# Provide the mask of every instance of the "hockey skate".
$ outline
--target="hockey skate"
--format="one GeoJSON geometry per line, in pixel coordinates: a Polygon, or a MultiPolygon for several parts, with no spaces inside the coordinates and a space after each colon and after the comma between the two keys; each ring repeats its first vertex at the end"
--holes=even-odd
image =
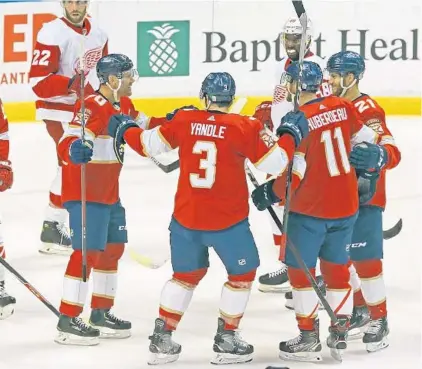
{"type": "Polygon", "coordinates": [[[69,256],[73,251],[71,245],[71,240],[69,232],[65,224],[54,221],[44,221],[42,230],[41,237],[42,246],[40,247],[39,252],[44,254],[59,255],[69,256]]]}
{"type": "Polygon", "coordinates": [[[0,320],[3,320],[11,316],[14,312],[15,305],[16,303],[16,299],[8,294],[5,289],[5,281],[0,281],[0,320]]]}
{"type": "Polygon", "coordinates": [[[288,341],[280,342],[279,347],[279,355],[280,359],[293,361],[310,362],[317,362],[322,360],[321,352],[322,350],[322,346],[320,342],[318,324],[313,330],[300,330],[300,335],[288,341]]]}
{"type": "Polygon", "coordinates": [[[86,324],[81,318],[77,317],[73,318],[65,315],[61,315],[57,327],[58,333],[55,339],[55,342],[65,345],[70,345],[89,346],[98,345],[99,341],[100,331],[86,324]]]}
{"type": "Polygon", "coordinates": [[[259,277],[259,285],[258,290],[262,292],[275,293],[285,293],[291,291],[291,288],[287,272],[287,266],[283,263],[281,263],[281,268],[274,272],[268,273],[259,277]]]}
{"type": "Polygon", "coordinates": [[[111,338],[120,339],[127,338],[131,336],[131,322],[120,319],[116,317],[111,313],[110,309],[93,309],[90,317],[89,324],[94,328],[99,330],[100,334],[100,338],[111,338]]]}
{"type": "MultiPolygon", "coordinates": [[[[286,299],[285,303],[285,307],[290,310],[294,310],[293,295],[292,291],[290,291],[285,294],[285,299],[286,299]]],[[[318,286],[321,290],[324,296],[326,295],[326,286],[324,281],[321,275],[316,277],[316,281],[318,286]]],[[[324,306],[321,304],[319,304],[319,310],[324,310],[324,306]]]]}
{"type": "Polygon", "coordinates": [[[149,346],[150,356],[148,363],[150,365],[156,365],[170,363],[178,360],[179,356],[181,352],[181,345],[177,343],[172,340],[172,330],[165,330],[165,322],[161,319],[157,318],[155,321],[155,326],[153,334],[149,338],[151,342],[149,346]]]}
{"type": "Polygon", "coordinates": [[[366,306],[353,307],[353,313],[350,321],[350,325],[348,333],[348,341],[359,339],[361,339],[367,329],[368,324],[370,321],[370,317],[368,309],[366,306]]]}
{"type": "Polygon", "coordinates": [[[346,317],[338,317],[338,324],[329,328],[329,332],[330,334],[327,338],[327,345],[330,349],[331,356],[337,361],[342,362],[342,357],[344,352],[347,347],[347,337],[348,331],[347,324],[349,319],[346,317]]]}
{"type": "Polygon", "coordinates": [[[368,328],[366,332],[363,337],[363,341],[366,345],[366,349],[369,353],[378,351],[388,347],[389,345],[388,339],[389,331],[388,322],[386,317],[375,320],[371,320],[368,328]]]}
{"type": "Polygon", "coordinates": [[[228,330],[224,329],[225,323],[222,318],[218,318],[218,325],[217,332],[214,338],[213,351],[217,354],[211,361],[212,364],[220,365],[223,364],[229,364],[244,363],[252,361],[253,357],[254,347],[241,338],[238,331],[232,330],[228,330]]]}

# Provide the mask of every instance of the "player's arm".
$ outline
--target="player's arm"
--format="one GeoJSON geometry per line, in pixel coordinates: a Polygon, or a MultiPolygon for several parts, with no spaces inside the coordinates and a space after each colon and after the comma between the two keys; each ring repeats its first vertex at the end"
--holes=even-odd
{"type": "MultiPolygon", "coordinates": [[[[75,114],[73,118],[61,139],[58,146],[58,155],[66,166],[70,163],[77,164],[86,163],[90,161],[93,154],[93,142],[96,137],[101,131],[103,125],[102,118],[100,114],[100,107],[96,101],[91,98],[89,100],[85,100],[85,134],[84,141],[82,141],[82,131],[81,129],[82,119],[81,105],[79,100],[75,107],[75,114]]],[[[96,98],[102,98],[99,94],[96,98]]]]}
{"type": "Polygon", "coordinates": [[[144,113],[137,110],[134,106],[132,101],[130,101],[129,113],[128,115],[137,123],[139,127],[145,130],[152,129],[154,128],[162,125],[168,121],[165,117],[149,117],[144,113]]]}
{"type": "Polygon", "coordinates": [[[9,144],[8,125],[8,121],[6,116],[4,112],[3,105],[0,98],[0,193],[12,187],[13,181],[13,173],[11,163],[9,159],[9,144]]]}
{"type": "Polygon", "coordinates": [[[110,118],[108,126],[109,135],[115,139],[114,147],[118,148],[123,144],[127,143],[130,147],[140,155],[146,157],[152,157],[172,150],[178,147],[176,132],[177,125],[176,118],[171,121],[152,129],[145,129],[140,127],[138,123],[129,116],[121,115],[115,115],[110,118]]]}
{"type": "Polygon", "coordinates": [[[61,51],[55,40],[56,35],[52,34],[52,33],[48,26],[44,26],[39,32],[37,36],[37,41],[34,48],[32,60],[29,75],[29,82],[35,94],[41,98],[47,98],[56,96],[67,95],[69,94],[68,84],[70,79],[68,77],[56,74],[59,70],[61,55],[61,51]]]}

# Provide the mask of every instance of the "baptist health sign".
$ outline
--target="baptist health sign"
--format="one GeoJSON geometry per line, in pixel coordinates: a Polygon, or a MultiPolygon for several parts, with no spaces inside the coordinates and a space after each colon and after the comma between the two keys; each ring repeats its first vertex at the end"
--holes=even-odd
{"type": "MultiPolygon", "coordinates": [[[[97,1],[91,0],[90,13],[109,34],[109,52],[125,53],[133,60],[140,73],[140,80],[133,89],[135,103],[148,114],[161,115],[181,105],[199,102],[197,96],[203,78],[211,71],[228,71],[236,80],[239,95],[248,96],[248,104],[244,112],[251,113],[255,103],[271,98],[273,86],[277,82],[276,65],[285,55],[279,40],[279,34],[285,21],[295,13],[290,1],[237,0],[211,0],[179,1],[174,0],[134,1],[97,1]],[[125,17],[116,16],[116,4],[124,11],[125,17]]],[[[388,2],[388,7],[383,0],[361,1],[331,1],[311,0],[306,2],[306,7],[314,26],[312,50],[319,55],[326,58],[338,51],[347,49],[357,51],[364,57],[367,67],[360,89],[377,98],[388,114],[421,114],[421,98],[421,4],[420,0],[407,0],[405,8],[398,2],[388,2]],[[383,17],[374,17],[381,10],[383,17]]],[[[0,27],[3,31],[0,38],[0,94],[5,102],[10,120],[31,120],[34,112],[33,104],[34,96],[28,83],[28,74],[34,41],[41,24],[63,14],[59,1],[33,3],[0,3],[0,27]]]]}

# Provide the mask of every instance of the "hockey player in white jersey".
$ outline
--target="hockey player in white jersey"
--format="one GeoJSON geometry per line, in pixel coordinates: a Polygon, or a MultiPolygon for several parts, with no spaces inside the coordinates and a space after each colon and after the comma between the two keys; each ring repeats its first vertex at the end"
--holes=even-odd
{"type": "MultiPolygon", "coordinates": [[[[33,53],[33,57],[29,74],[31,87],[37,97],[36,106],[36,119],[44,121],[48,133],[54,141],[56,148],[65,128],[72,119],[74,106],[81,93],[80,78],[80,58],[82,51],[84,60],[85,87],[84,92],[85,96],[91,94],[99,85],[95,70],[96,63],[104,55],[108,54],[108,39],[106,34],[98,25],[96,21],[87,15],[89,1],[75,1],[60,1],[64,11],[64,16],[44,24],[37,36],[37,40],[33,53]]],[[[41,238],[42,245],[39,251],[43,253],[69,255],[72,251],[70,238],[67,229],[67,211],[62,207],[61,194],[61,161],[58,159],[58,167],[56,176],[50,188],[49,204],[46,210],[42,229],[41,238]]]]}
{"type": "MultiPolygon", "coordinates": [[[[292,62],[299,60],[299,53],[302,34],[302,27],[297,17],[292,17],[287,20],[280,35],[280,41],[283,45],[286,55],[277,65],[276,69],[275,82],[271,112],[271,117],[276,130],[282,118],[288,112],[293,110],[293,97],[289,92],[287,88],[287,84],[284,79],[286,69],[292,62]]],[[[287,268],[284,261],[285,248],[281,233],[274,221],[270,219],[272,225],[274,244],[279,250],[279,259],[281,263],[280,268],[273,272],[262,275],[259,279],[259,290],[263,292],[288,292],[290,289],[287,273],[287,268]]],[[[312,37],[312,23],[309,18],[306,33],[306,42],[305,59],[319,64],[323,71],[325,68],[325,61],[321,58],[313,53],[311,49],[312,37]]],[[[324,80],[319,92],[318,96],[326,96],[331,95],[331,87],[324,80]]],[[[280,220],[283,219],[284,203],[282,202],[273,206],[273,207],[280,220]]]]}

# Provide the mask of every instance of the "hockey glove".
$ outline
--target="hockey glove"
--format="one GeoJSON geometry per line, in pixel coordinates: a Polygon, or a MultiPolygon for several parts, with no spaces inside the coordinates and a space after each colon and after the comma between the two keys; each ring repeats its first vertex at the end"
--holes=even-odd
{"type": "Polygon", "coordinates": [[[179,110],[198,110],[198,108],[192,105],[187,105],[189,106],[184,106],[180,108],[178,108],[169,113],[166,114],[166,119],[168,120],[172,120],[176,114],[179,110]]]}
{"type": "Polygon", "coordinates": [[[276,179],[271,180],[266,182],[261,185],[254,190],[251,195],[253,203],[259,211],[263,211],[272,205],[272,204],[280,202],[282,200],[273,192],[273,184],[276,179]]]}
{"type": "Polygon", "coordinates": [[[256,108],[253,117],[259,120],[272,132],[273,132],[274,126],[271,117],[271,112],[272,102],[270,101],[262,101],[256,108]]]}
{"type": "Polygon", "coordinates": [[[110,136],[114,138],[113,143],[113,148],[116,156],[120,163],[123,164],[124,156],[124,146],[125,144],[124,135],[127,129],[134,127],[140,127],[129,115],[116,114],[111,117],[108,124],[108,132],[110,136]]]}
{"type": "Polygon", "coordinates": [[[13,173],[11,165],[11,162],[8,160],[4,161],[0,161],[0,192],[6,191],[7,189],[11,188],[11,187],[13,183],[13,173]]]}
{"type": "Polygon", "coordinates": [[[358,180],[358,184],[359,204],[363,205],[370,201],[373,197],[376,191],[376,187],[379,176],[379,172],[373,171],[371,172],[363,170],[361,171],[357,171],[358,180]]]}
{"type": "MultiPolygon", "coordinates": [[[[81,96],[81,77],[82,73],[74,75],[69,81],[68,86],[69,93],[75,93],[80,100],[81,96]]],[[[94,93],[95,91],[91,85],[90,84],[90,83],[85,82],[84,91],[84,98],[94,93]]]]}
{"type": "Polygon", "coordinates": [[[374,170],[379,172],[387,162],[387,151],[383,146],[366,142],[355,145],[352,150],[349,157],[351,165],[358,170],[374,170]]]}
{"type": "Polygon", "coordinates": [[[302,140],[308,136],[309,132],[308,122],[303,112],[298,111],[296,112],[289,112],[281,119],[281,123],[276,132],[279,137],[285,134],[290,134],[294,138],[296,148],[302,140]]]}
{"type": "Polygon", "coordinates": [[[85,164],[92,160],[91,159],[93,154],[93,141],[82,141],[81,139],[77,139],[71,143],[69,150],[69,157],[73,164],[85,164]]]}

